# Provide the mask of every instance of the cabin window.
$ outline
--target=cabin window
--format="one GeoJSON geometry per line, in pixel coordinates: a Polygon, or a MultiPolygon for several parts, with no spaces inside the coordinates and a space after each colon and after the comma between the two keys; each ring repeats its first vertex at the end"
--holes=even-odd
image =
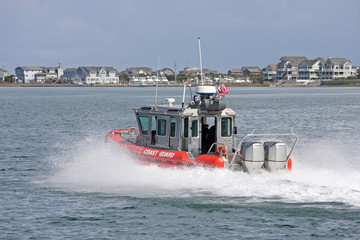
{"type": "Polygon", "coordinates": [[[187,138],[188,136],[188,131],[189,123],[189,119],[188,118],[184,118],[184,137],[187,138]]]}
{"type": "Polygon", "coordinates": [[[231,136],[231,128],[232,130],[231,118],[222,118],[221,121],[221,136],[223,137],[227,137],[231,136]]]}
{"type": "Polygon", "coordinates": [[[164,119],[159,119],[158,122],[158,135],[161,136],[165,136],[166,134],[166,120],[164,119]]]}
{"type": "Polygon", "coordinates": [[[140,116],[139,119],[141,131],[142,134],[148,134],[149,123],[149,119],[148,116],[140,116]]]}
{"type": "Polygon", "coordinates": [[[152,131],[156,131],[156,125],[157,117],[156,116],[152,116],[152,120],[151,124],[152,122],[151,129],[152,131]]]}
{"type": "Polygon", "coordinates": [[[191,127],[192,137],[198,137],[198,120],[192,120],[191,127]]]}
{"type": "Polygon", "coordinates": [[[175,137],[176,133],[176,119],[174,118],[172,118],[170,122],[170,137],[175,137]]]}

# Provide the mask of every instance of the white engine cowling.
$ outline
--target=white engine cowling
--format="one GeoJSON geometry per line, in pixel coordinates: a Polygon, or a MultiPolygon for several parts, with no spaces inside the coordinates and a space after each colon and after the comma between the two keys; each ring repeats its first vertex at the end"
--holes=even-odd
{"type": "Polygon", "coordinates": [[[281,170],[286,168],[287,152],[285,143],[281,142],[271,141],[267,142],[264,142],[265,160],[265,165],[267,169],[271,172],[272,171],[281,170]]]}
{"type": "Polygon", "coordinates": [[[258,142],[244,142],[241,147],[240,154],[240,159],[242,164],[247,172],[251,173],[259,171],[263,166],[264,162],[264,148],[262,143],[258,142]]]}

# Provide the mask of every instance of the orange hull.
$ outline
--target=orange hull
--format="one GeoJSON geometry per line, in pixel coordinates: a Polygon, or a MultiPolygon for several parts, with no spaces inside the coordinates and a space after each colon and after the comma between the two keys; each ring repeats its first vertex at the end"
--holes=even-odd
{"type": "MultiPolygon", "coordinates": [[[[211,155],[200,155],[195,159],[190,158],[187,152],[179,151],[165,150],[146,147],[136,145],[129,142],[121,136],[121,132],[128,132],[133,130],[127,129],[122,129],[120,130],[114,130],[110,132],[106,135],[106,140],[111,142],[118,143],[122,147],[130,152],[136,159],[140,160],[142,164],[149,165],[153,164],[157,165],[161,167],[188,167],[199,166],[215,168],[224,168],[224,160],[221,156],[211,155]]],[[[139,132],[139,129],[134,131],[139,132]]]]}

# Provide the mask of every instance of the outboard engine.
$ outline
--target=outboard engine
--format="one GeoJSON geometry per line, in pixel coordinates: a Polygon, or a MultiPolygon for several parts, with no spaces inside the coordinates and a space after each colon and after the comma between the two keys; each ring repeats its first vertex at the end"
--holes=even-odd
{"type": "Polygon", "coordinates": [[[226,107],[226,103],[224,99],[220,99],[213,97],[209,99],[203,97],[200,105],[200,109],[202,110],[215,111],[224,110],[226,107]]]}
{"type": "Polygon", "coordinates": [[[241,163],[247,172],[251,173],[259,171],[263,166],[264,164],[264,148],[262,143],[258,142],[244,142],[241,147],[240,154],[240,159],[241,163]]]}
{"type": "Polygon", "coordinates": [[[270,172],[278,170],[285,169],[286,168],[287,152],[285,143],[281,142],[271,141],[267,141],[269,142],[264,142],[265,160],[265,165],[266,167],[270,172]]]}
{"type": "Polygon", "coordinates": [[[192,108],[200,108],[201,110],[210,111],[220,111],[225,109],[226,108],[226,104],[225,100],[221,98],[217,98],[216,95],[217,92],[216,87],[212,86],[197,86],[196,91],[197,94],[200,94],[194,96],[194,100],[192,104],[191,105],[192,108]]]}

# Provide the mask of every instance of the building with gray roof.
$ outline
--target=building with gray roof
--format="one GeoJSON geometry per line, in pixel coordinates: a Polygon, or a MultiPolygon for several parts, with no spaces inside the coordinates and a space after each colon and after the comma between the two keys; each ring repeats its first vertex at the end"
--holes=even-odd
{"type": "Polygon", "coordinates": [[[19,83],[27,84],[28,83],[44,83],[46,79],[47,80],[51,80],[51,81],[59,79],[63,74],[63,70],[60,65],[57,67],[32,66],[20,66],[15,69],[15,73],[19,83]]]}
{"type": "Polygon", "coordinates": [[[305,60],[307,60],[307,58],[303,56],[284,56],[280,58],[280,62],[277,65],[277,74],[276,78],[277,80],[296,81],[298,78],[298,68],[299,64],[303,62],[305,60]]]}
{"type": "Polygon", "coordinates": [[[82,66],[77,68],[77,69],[71,78],[71,82],[78,84],[80,83],[83,84],[115,84],[119,83],[119,74],[117,70],[112,67],[102,67],[86,66],[82,66]]]}
{"type": "Polygon", "coordinates": [[[303,82],[307,82],[319,80],[320,70],[320,64],[325,63],[325,60],[322,58],[320,57],[313,60],[305,60],[301,63],[299,64],[298,69],[298,79],[297,81],[303,82]]]}
{"type": "Polygon", "coordinates": [[[353,76],[356,76],[356,72],[352,65],[351,61],[345,58],[334,58],[328,57],[328,58],[325,62],[320,64],[319,69],[320,67],[320,74],[319,78],[322,80],[331,79],[341,78],[345,78],[353,76]]]}

